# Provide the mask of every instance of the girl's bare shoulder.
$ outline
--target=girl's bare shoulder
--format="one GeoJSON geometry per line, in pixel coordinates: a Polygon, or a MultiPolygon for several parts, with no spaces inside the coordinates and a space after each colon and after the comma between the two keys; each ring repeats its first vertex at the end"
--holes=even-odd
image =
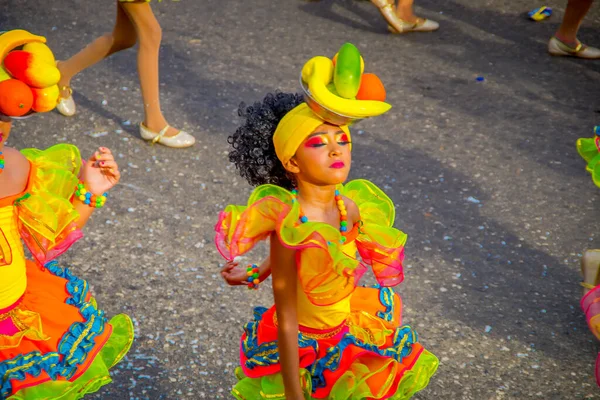
{"type": "Polygon", "coordinates": [[[30,171],[30,166],[29,162],[24,155],[17,150],[12,148],[5,147],[2,152],[5,160],[5,167],[3,172],[0,176],[0,182],[2,182],[0,192],[0,197],[6,197],[20,193],[26,188],[30,171]]]}

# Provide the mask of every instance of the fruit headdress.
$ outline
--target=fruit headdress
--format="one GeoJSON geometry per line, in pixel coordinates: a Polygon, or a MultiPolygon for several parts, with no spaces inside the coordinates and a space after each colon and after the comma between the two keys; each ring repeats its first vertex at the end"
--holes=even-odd
{"type": "Polygon", "coordinates": [[[318,56],[311,59],[304,65],[301,75],[301,83],[304,93],[305,102],[299,105],[287,113],[278,124],[273,137],[273,142],[277,156],[284,165],[293,156],[300,145],[316,128],[325,122],[337,125],[350,136],[349,125],[364,118],[380,115],[390,110],[392,106],[385,102],[386,93],[383,85],[378,77],[374,74],[364,73],[364,61],[357,48],[349,43],[345,43],[333,59],[322,56],[318,56]]]}
{"type": "Polygon", "coordinates": [[[350,43],[345,43],[332,59],[322,56],[318,56],[311,59],[304,65],[301,75],[301,82],[304,93],[305,101],[314,112],[326,121],[338,125],[349,125],[361,119],[380,115],[390,110],[392,106],[385,102],[386,94],[385,89],[381,81],[374,73],[364,73],[365,63],[358,49],[350,43]]]}
{"type": "Polygon", "coordinates": [[[13,30],[0,33],[0,113],[14,118],[25,117],[36,112],[48,112],[56,107],[59,96],[58,83],[61,77],[52,52],[45,44],[46,38],[34,35],[24,30],[13,30]]]}

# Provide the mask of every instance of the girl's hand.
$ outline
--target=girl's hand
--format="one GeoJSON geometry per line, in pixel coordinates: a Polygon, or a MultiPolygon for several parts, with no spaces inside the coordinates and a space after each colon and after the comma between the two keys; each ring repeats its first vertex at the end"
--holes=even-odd
{"type": "Polygon", "coordinates": [[[244,285],[248,285],[247,279],[248,277],[247,272],[247,268],[239,267],[239,263],[234,261],[228,261],[222,269],[221,274],[222,278],[231,286],[244,285]]]}
{"type": "Polygon", "coordinates": [[[104,147],[100,147],[90,158],[85,164],[82,169],[81,178],[87,190],[93,194],[98,195],[102,195],[116,185],[120,178],[120,172],[117,164],[110,150],[104,147]]]}

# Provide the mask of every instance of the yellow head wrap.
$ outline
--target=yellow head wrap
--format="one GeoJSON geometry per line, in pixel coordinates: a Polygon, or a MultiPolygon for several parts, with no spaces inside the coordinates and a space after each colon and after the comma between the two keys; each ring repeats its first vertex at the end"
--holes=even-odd
{"type": "MultiPolygon", "coordinates": [[[[302,103],[287,113],[279,123],[273,136],[273,140],[276,153],[280,161],[285,165],[295,154],[297,150],[305,139],[318,127],[326,122],[311,110],[306,103],[302,103]]],[[[350,137],[350,132],[347,125],[341,125],[340,129],[350,137]]]]}

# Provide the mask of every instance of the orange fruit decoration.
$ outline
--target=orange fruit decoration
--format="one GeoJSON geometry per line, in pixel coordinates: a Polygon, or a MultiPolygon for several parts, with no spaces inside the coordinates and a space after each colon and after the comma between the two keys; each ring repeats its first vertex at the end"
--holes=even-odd
{"type": "Polygon", "coordinates": [[[4,81],[0,82],[0,112],[5,115],[9,116],[18,117],[25,115],[31,110],[33,103],[33,94],[31,88],[21,81],[14,79],[9,79],[4,81]]]}
{"type": "Polygon", "coordinates": [[[369,73],[365,73],[362,75],[361,84],[356,97],[357,100],[368,100],[385,101],[386,97],[386,91],[383,84],[379,78],[375,74],[369,73]]]}
{"type": "Polygon", "coordinates": [[[57,84],[43,89],[33,88],[31,89],[33,94],[33,104],[32,109],[36,112],[47,112],[53,110],[57,105],[60,92],[57,84]]]}

